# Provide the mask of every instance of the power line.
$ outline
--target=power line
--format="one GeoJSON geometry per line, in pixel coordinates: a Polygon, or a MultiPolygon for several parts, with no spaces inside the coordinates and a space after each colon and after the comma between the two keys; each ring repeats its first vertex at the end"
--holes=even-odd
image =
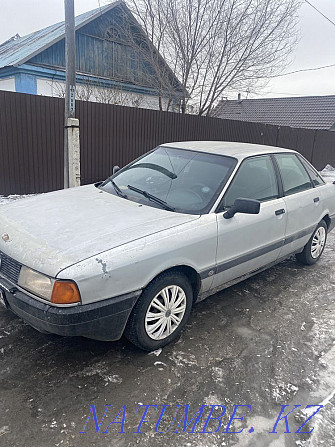
{"type": "MultiPolygon", "coordinates": [[[[267,95],[272,94],[276,94],[292,96],[323,96],[321,95],[308,95],[301,93],[296,93],[282,92],[278,92],[271,91],[264,93],[267,95]]],[[[253,93],[256,94],[259,96],[262,96],[258,93],[253,93]]]]}
{"type": "Polygon", "coordinates": [[[296,70],[294,71],[276,75],[270,76],[266,76],[269,78],[274,78],[281,77],[293,74],[302,72],[315,71],[328,68],[335,67],[335,64],[329,64],[331,65],[327,65],[318,67],[303,69],[296,70]]]}
{"type": "Polygon", "coordinates": [[[314,9],[327,20],[335,26],[335,22],[334,22],[328,17],[318,9],[311,3],[307,0],[304,1],[308,4],[314,9]]]}
{"type": "Polygon", "coordinates": [[[262,93],[248,90],[245,91],[241,90],[239,91],[241,92],[254,95],[261,96],[264,94],[268,95],[271,94],[276,94],[292,96],[302,96],[300,97],[307,96],[334,96],[332,95],[323,95],[325,94],[318,95],[314,95],[316,94],[310,95],[312,94],[306,95],[305,93],[301,93],[283,92],[276,92],[271,90],[271,91],[266,92],[262,93]]]}
{"type": "MultiPolygon", "coordinates": [[[[246,96],[251,95],[261,96],[265,94],[265,95],[276,94],[292,96],[302,96],[300,97],[309,96],[335,96],[335,95],[329,94],[310,94],[302,93],[282,92],[278,92],[270,90],[271,91],[256,91],[248,89],[249,90],[239,90],[237,91],[241,93],[245,93],[248,95],[246,96]]],[[[228,97],[225,98],[228,99],[228,97]]],[[[249,98],[244,98],[247,99],[249,98]]]]}
{"type": "MultiPolygon", "coordinates": [[[[279,92],[269,91],[271,92],[264,93],[267,95],[276,94],[291,96],[305,97],[316,96],[333,96],[335,95],[330,95],[320,94],[322,95],[312,94],[314,95],[303,93],[279,92]]],[[[258,93],[257,94],[258,96],[262,96],[258,93]]]]}

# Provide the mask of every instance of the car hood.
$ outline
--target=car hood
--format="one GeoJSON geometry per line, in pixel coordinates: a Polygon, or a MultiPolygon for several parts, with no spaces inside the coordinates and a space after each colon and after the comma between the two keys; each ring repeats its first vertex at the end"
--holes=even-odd
{"type": "Polygon", "coordinates": [[[185,223],[199,218],[199,216],[175,213],[162,209],[139,204],[100,190],[93,185],[57,191],[16,201],[0,207],[0,250],[21,263],[43,273],[54,277],[63,269],[80,261],[100,253],[135,240],[185,223]]]}

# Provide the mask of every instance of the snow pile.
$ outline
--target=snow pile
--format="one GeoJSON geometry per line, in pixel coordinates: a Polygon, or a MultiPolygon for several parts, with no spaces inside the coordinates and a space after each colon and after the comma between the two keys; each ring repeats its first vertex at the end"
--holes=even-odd
{"type": "Polygon", "coordinates": [[[335,181],[335,168],[328,164],[327,164],[323,170],[320,173],[326,182],[327,181],[335,181]]]}
{"type": "Polygon", "coordinates": [[[7,204],[13,201],[21,199],[28,197],[30,197],[33,195],[10,195],[6,197],[1,195],[0,196],[0,205],[7,204]]]}

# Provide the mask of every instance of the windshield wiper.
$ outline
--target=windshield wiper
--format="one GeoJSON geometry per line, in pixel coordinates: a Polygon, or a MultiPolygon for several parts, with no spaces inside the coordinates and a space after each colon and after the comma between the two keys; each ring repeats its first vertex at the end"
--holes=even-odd
{"type": "Polygon", "coordinates": [[[150,163],[138,163],[129,167],[128,169],[139,168],[145,168],[155,170],[163,174],[172,179],[176,179],[177,177],[177,175],[176,174],[161,166],[150,163]]]}
{"type": "Polygon", "coordinates": [[[164,207],[166,210],[175,211],[175,208],[172,207],[167,204],[168,203],[151,194],[146,191],[139,189],[131,185],[127,185],[128,189],[129,189],[143,195],[145,197],[149,200],[150,200],[164,207]]]}
{"type": "Polygon", "coordinates": [[[124,193],[122,191],[118,186],[112,179],[110,176],[109,179],[118,195],[126,199],[129,197],[124,193]]]}

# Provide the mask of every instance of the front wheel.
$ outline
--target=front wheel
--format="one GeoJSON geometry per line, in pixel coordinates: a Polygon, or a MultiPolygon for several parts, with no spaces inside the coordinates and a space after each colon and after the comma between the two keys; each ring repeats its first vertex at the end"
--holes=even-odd
{"type": "Polygon", "coordinates": [[[191,285],[186,276],[178,272],[168,272],[159,276],[149,284],[140,297],[135,306],[129,318],[125,331],[126,338],[141,349],[150,351],[157,349],[166,345],[178,337],[189,317],[191,311],[193,300],[193,291],[191,285]]]}
{"type": "Polygon", "coordinates": [[[326,223],[322,220],[318,225],[307,244],[305,246],[302,252],[296,255],[296,259],[301,263],[307,265],[312,265],[316,263],[322,255],[325,245],[327,238],[327,227],[326,223]]]}

